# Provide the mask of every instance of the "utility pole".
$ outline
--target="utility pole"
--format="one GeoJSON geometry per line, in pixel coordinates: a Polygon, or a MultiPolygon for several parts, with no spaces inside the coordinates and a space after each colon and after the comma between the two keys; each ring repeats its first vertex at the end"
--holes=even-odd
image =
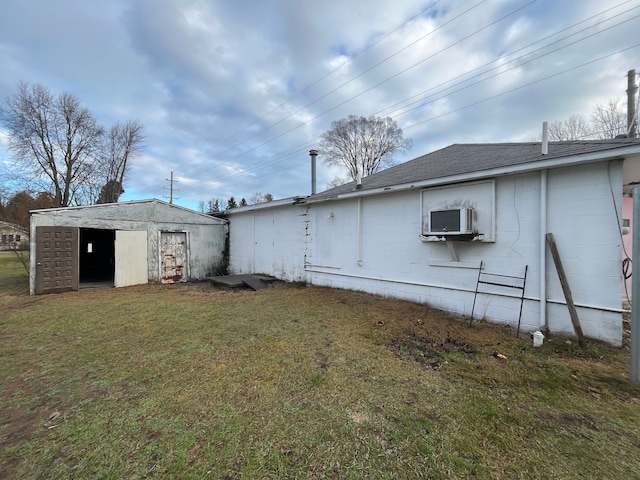
{"type": "Polygon", "coordinates": [[[628,70],[628,87],[626,91],[627,95],[627,138],[636,138],[637,126],[636,101],[636,96],[638,89],[636,82],[636,69],[628,70]]]}
{"type": "MultiPolygon", "coordinates": [[[[173,186],[174,182],[177,183],[177,182],[178,181],[173,179],[173,171],[171,171],[170,174],[170,178],[164,180],[170,182],[170,188],[169,186],[170,193],[169,197],[164,196],[166,197],[164,198],[169,198],[169,203],[172,204],[174,199],[174,198],[173,194],[174,190],[173,186]]],[[[175,199],[178,199],[177,196],[175,199]]]]}

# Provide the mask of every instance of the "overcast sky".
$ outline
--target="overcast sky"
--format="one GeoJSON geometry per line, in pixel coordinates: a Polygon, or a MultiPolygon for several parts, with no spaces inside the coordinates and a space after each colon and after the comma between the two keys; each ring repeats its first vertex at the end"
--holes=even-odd
{"type": "MultiPolygon", "coordinates": [[[[157,198],[167,200],[170,172],[174,173],[177,204],[196,209],[199,201],[250,198],[254,192],[270,193],[277,199],[311,193],[309,150],[317,147],[320,134],[347,114],[391,116],[413,141],[413,149],[395,159],[403,162],[454,143],[533,141],[541,136],[541,122],[562,120],[577,112],[589,116],[596,105],[615,98],[626,102],[627,70],[640,68],[640,1],[610,0],[328,0],[112,0],[0,0],[0,100],[16,92],[17,81],[42,84],[54,93],[69,92],[79,97],[104,126],[136,118],[146,126],[145,152],[131,164],[122,200],[157,198]]],[[[318,191],[341,172],[322,165],[320,151],[318,167],[318,191]]],[[[0,161],[10,165],[6,134],[0,130],[0,161]]]]}

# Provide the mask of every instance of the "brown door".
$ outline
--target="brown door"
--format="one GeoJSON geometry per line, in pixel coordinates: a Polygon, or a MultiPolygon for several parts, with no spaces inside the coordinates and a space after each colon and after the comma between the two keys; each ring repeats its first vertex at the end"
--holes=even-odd
{"type": "Polygon", "coordinates": [[[78,290],[78,227],[36,227],[36,251],[35,294],[57,293],[74,290],[78,290]]]}

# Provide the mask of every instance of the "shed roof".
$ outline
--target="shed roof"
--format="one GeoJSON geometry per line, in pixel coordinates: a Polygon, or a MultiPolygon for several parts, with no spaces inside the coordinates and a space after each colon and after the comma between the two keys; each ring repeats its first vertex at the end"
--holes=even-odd
{"type": "Polygon", "coordinates": [[[156,199],[148,199],[114,203],[82,206],[66,207],[51,209],[31,210],[32,215],[44,215],[60,217],[78,217],[123,220],[141,220],[162,222],[164,221],[199,224],[225,224],[226,220],[214,217],[192,210],[156,199]]]}
{"type": "Polygon", "coordinates": [[[635,155],[640,154],[640,139],[625,139],[549,142],[548,153],[543,155],[541,142],[516,143],[468,144],[455,144],[376,173],[362,179],[362,189],[355,190],[355,181],[334,188],[308,197],[308,201],[330,199],[349,193],[356,194],[382,188],[428,181],[439,181],[443,183],[494,175],[502,168],[502,173],[550,168],[548,165],[559,166],[618,157],[630,152],[635,155]]]}

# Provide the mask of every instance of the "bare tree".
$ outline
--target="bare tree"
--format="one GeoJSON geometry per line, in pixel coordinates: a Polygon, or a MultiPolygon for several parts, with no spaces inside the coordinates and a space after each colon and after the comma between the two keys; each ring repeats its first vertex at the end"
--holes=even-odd
{"type": "Polygon", "coordinates": [[[614,138],[619,135],[626,133],[627,121],[627,117],[624,105],[619,99],[614,99],[605,104],[598,104],[591,117],[591,123],[595,138],[601,139],[614,138]]]}
{"type": "Polygon", "coordinates": [[[118,123],[113,126],[105,137],[99,167],[104,182],[97,203],[116,203],[124,191],[123,187],[125,174],[127,170],[129,160],[140,153],[144,139],[143,126],[138,120],[131,120],[125,123],[118,123]]]}
{"type": "Polygon", "coordinates": [[[17,161],[53,193],[56,203],[60,206],[67,206],[72,203],[77,192],[94,174],[93,159],[103,134],[103,130],[91,113],[81,105],[79,99],[67,92],[55,97],[44,87],[37,84],[31,85],[20,81],[17,93],[6,100],[5,106],[0,109],[0,118],[8,130],[9,138],[9,149],[17,161]]]}
{"type": "Polygon", "coordinates": [[[566,120],[553,122],[549,126],[549,139],[552,141],[562,141],[580,139],[589,139],[592,135],[592,130],[586,118],[580,114],[573,114],[566,120]]]}
{"type": "Polygon", "coordinates": [[[99,197],[102,202],[116,202],[123,191],[122,187],[129,160],[139,153],[144,137],[142,125],[137,121],[116,124],[107,134],[88,109],[83,106],[78,98],[67,92],[55,96],[42,85],[20,82],[14,95],[10,96],[0,108],[0,121],[7,129],[10,149],[16,162],[15,170],[36,187],[32,190],[51,192],[58,206],[66,207],[73,204],[92,203],[99,197]]]}
{"type": "Polygon", "coordinates": [[[349,179],[344,177],[337,176],[326,185],[326,189],[329,189],[337,187],[347,183],[350,181],[349,179]]]}
{"type": "Polygon", "coordinates": [[[357,179],[358,175],[369,175],[383,168],[393,165],[393,158],[394,154],[408,150],[412,145],[411,139],[403,138],[403,133],[394,120],[389,117],[381,118],[372,116],[368,117],[350,115],[346,118],[332,122],[331,129],[321,135],[320,149],[323,156],[325,164],[345,167],[351,179],[357,179]]]}
{"type": "Polygon", "coordinates": [[[248,204],[256,204],[273,201],[273,195],[269,193],[264,194],[261,192],[256,192],[251,195],[248,204]]]}
{"type": "Polygon", "coordinates": [[[549,125],[549,138],[553,141],[600,139],[611,139],[617,136],[626,134],[627,127],[626,123],[627,119],[624,103],[617,99],[603,104],[598,104],[591,115],[590,120],[579,114],[573,114],[566,120],[554,122],[549,125]]]}

